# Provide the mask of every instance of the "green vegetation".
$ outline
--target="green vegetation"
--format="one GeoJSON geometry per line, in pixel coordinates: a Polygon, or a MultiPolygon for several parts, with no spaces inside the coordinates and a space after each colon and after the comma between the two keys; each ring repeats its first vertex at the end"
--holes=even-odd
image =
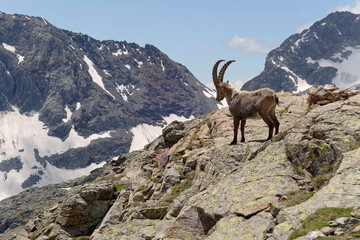
{"type": "Polygon", "coordinates": [[[187,173],[186,178],[180,183],[172,187],[171,188],[171,193],[164,197],[166,198],[163,199],[163,204],[161,205],[166,205],[166,206],[171,204],[175,198],[177,198],[180,194],[180,193],[184,191],[192,186],[192,182],[195,176],[195,171],[190,171],[192,172],[187,173]]]}
{"type": "Polygon", "coordinates": [[[311,198],[314,194],[316,192],[311,192],[303,190],[299,190],[301,191],[293,191],[286,194],[286,196],[289,198],[284,201],[286,205],[286,207],[289,207],[294,206],[306,201],[311,198]]]}
{"type": "Polygon", "coordinates": [[[186,179],[186,177],[183,173],[183,168],[176,168],[176,170],[180,175],[180,179],[183,180],[181,179],[186,179]]]}
{"type": "Polygon", "coordinates": [[[75,240],[89,240],[90,239],[89,236],[81,236],[73,238],[75,240]]]}
{"type": "Polygon", "coordinates": [[[146,185],[142,185],[138,187],[134,192],[136,193],[137,192],[146,190],[148,186],[146,185]]]}
{"type": "Polygon", "coordinates": [[[182,156],[184,155],[184,151],[179,151],[179,150],[181,146],[177,146],[174,152],[171,157],[172,162],[173,161],[177,161],[181,160],[182,156]]]}
{"type": "Polygon", "coordinates": [[[124,184],[114,184],[113,187],[114,192],[119,192],[124,189],[126,185],[124,184]]]}
{"type": "Polygon", "coordinates": [[[312,231],[315,231],[316,229],[320,229],[323,227],[327,226],[329,221],[331,221],[341,217],[351,217],[352,208],[323,208],[318,210],[314,213],[306,218],[302,224],[299,228],[292,232],[288,239],[288,240],[292,240],[297,238],[298,237],[303,236],[312,231]]]}
{"type": "Polygon", "coordinates": [[[306,111],[309,112],[312,110],[313,110],[313,106],[311,105],[309,106],[308,106],[306,111]]]}
{"type": "Polygon", "coordinates": [[[159,162],[157,161],[155,161],[154,166],[154,168],[158,168],[159,166],[159,162]]]}
{"type": "Polygon", "coordinates": [[[209,118],[208,118],[204,120],[206,123],[209,129],[211,130],[212,124],[212,123],[209,118]]]}
{"type": "Polygon", "coordinates": [[[281,115],[288,112],[289,107],[286,107],[286,108],[279,111],[280,116],[281,115]]]}
{"type": "Polygon", "coordinates": [[[124,175],[122,174],[117,174],[119,175],[115,175],[111,177],[109,176],[100,176],[95,179],[92,183],[96,184],[104,181],[117,181],[124,177],[124,175]]]}
{"type": "Polygon", "coordinates": [[[320,189],[328,184],[330,179],[335,175],[332,173],[327,173],[329,174],[325,174],[317,176],[313,178],[312,179],[313,184],[314,182],[314,186],[316,190],[320,189]]]}
{"type": "Polygon", "coordinates": [[[300,176],[305,176],[305,175],[304,171],[295,164],[292,164],[293,169],[295,173],[296,174],[300,176]]]}
{"type": "Polygon", "coordinates": [[[201,148],[204,146],[204,140],[202,137],[199,142],[198,147],[201,148]]]}
{"type": "Polygon", "coordinates": [[[324,239],[331,240],[346,240],[346,238],[344,237],[333,236],[331,237],[321,237],[316,239],[319,240],[326,240],[324,239]]]}
{"type": "Polygon", "coordinates": [[[245,150],[244,159],[245,160],[249,157],[250,153],[250,147],[248,144],[245,150]]]}

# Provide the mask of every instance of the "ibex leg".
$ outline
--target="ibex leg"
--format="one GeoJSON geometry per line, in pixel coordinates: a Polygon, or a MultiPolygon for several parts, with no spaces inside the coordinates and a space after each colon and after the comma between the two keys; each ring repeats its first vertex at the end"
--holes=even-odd
{"type": "Polygon", "coordinates": [[[259,114],[264,121],[268,126],[269,127],[269,131],[268,138],[265,140],[270,140],[272,138],[273,132],[274,124],[271,119],[268,113],[265,113],[259,112],[259,114]]]}
{"type": "Polygon", "coordinates": [[[271,109],[271,110],[269,114],[271,119],[275,126],[275,135],[278,134],[279,128],[280,123],[279,122],[276,116],[275,112],[275,108],[271,109]]]}
{"type": "Polygon", "coordinates": [[[241,142],[245,142],[244,128],[246,123],[246,119],[242,119],[244,120],[241,120],[241,128],[240,126],[241,132],[241,142]]]}
{"type": "Polygon", "coordinates": [[[240,120],[238,117],[234,117],[234,136],[233,141],[229,144],[232,145],[233,145],[237,143],[237,138],[239,126],[240,120]]]}

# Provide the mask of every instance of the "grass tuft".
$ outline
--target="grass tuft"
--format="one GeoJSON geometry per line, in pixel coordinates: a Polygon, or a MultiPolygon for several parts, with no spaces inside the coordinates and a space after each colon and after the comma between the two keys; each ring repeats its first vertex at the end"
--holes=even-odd
{"type": "Polygon", "coordinates": [[[311,192],[303,190],[299,190],[301,191],[293,191],[286,194],[286,196],[289,198],[284,201],[286,205],[286,207],[289,207],[294,206],[306,201],[311,198],[314,194],[316,192],[311,192]]]}
{"type": "Polygon", "coordinates": [[[306,218],[302,224],[299,228],[292,232],[288,238],[288,240],[292,240],[298,238],[296,237],[304,236],[308,233],[315,230],[320,229],[323,227],[327,226],[329,221],[332,221],[338,218],[343,217],[351,217],[352,208],[323,208],[318,210],[314,213],[306,218]]]}

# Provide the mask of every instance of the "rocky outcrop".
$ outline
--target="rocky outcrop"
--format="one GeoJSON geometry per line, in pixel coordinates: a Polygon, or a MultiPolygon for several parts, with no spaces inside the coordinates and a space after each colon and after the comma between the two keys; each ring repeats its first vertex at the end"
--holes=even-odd
{"type": "Polygon", "coordinates": [[[50,224],[53,230],[46,228],[39,230],[18,233],[18,237],[29,234],[40,239],[61,236],[65,239],[82,234],[93,240],[128,239],[265,239],[277,240],[294,239],[315,239],[311,236],[331,236],[337,232],[345,232],[346,236],[356,236],[359,232],[354,219],[358,219],[359,196],[360,136],[360,95],[321,106],[316,104],[309,108],[307,102],[307,96],[299,96],[288,93],[279,93],[280,103],[277,112],[280,123],[280,133],[270,141],[265,141],[267,134],[267,127],[262,120],[248,121],[246,130],[247,142],[233,146],[229,144],[232,139],[232,118],[227,107],[184,123],[184,135],[168,149],[163,135],[142,150],[127,154],[105,166],[101,176],[88,185],[76,188],[76,192],[70,193],[55,207],[38,216],[39,225],[50,224]],[[89,228],[85,231],[79,232],[79,226],[93,226],[94,219],[85,219],[77,214],[72,215],[82,223],[65,225],[67,220],[59,220],[59,216],[69,216],[69,212],[78,209],[86,209],[82,196],[87,196],[88,189],[112,185],[112,201],[104,203],[104,210],[97,216],[104,215],[94,229],[89,228]],[[314,221],[322,224],[310,229],[305,223],[314,221]]]}
{"type": "Polygon", "coordinates": [[[359,93],[356,92],[348,91],[340,89],[332,85],[324,85],[326,86],[311,87],[308,91],[308,98],[307,100],[309,105],[315,104],[324,105],[328,104],[329,103],[347,99],[352,96],[353,96],[359,93]]]}

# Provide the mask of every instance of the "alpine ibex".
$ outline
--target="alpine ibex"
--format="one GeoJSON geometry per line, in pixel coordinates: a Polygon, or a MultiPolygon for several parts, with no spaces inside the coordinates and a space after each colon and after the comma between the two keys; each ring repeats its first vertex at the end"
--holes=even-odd
{"type": "Polygon", "coordinates": [[[267,140],[271,139],[273,135],[273,129],[275,126],[275,135],[278,134],[280,124],[276,117],[275,110],[276,106],[279,102],[278,98],[273,90],[266,88],[259,89],[251,92],[245,91],[239,91],[234,88],[227,82],[223,83],[224,74],[227,68],[234,60],[226,62],[217,76],[217,70],[219,65],[223,60],[218,60],[213,67],[213,79],[217,94],[216,101],[222,101],[225,97],[228,104],[230,112],[233,116],[234,122],[234,136],[233,141],[229,144],[236,144],[240,119],[241,121],[241,142],[245,142],[244,129],[247,119],[257,119],[261,117],[268,126],[269,128],[269,132],[267,140]]]}

